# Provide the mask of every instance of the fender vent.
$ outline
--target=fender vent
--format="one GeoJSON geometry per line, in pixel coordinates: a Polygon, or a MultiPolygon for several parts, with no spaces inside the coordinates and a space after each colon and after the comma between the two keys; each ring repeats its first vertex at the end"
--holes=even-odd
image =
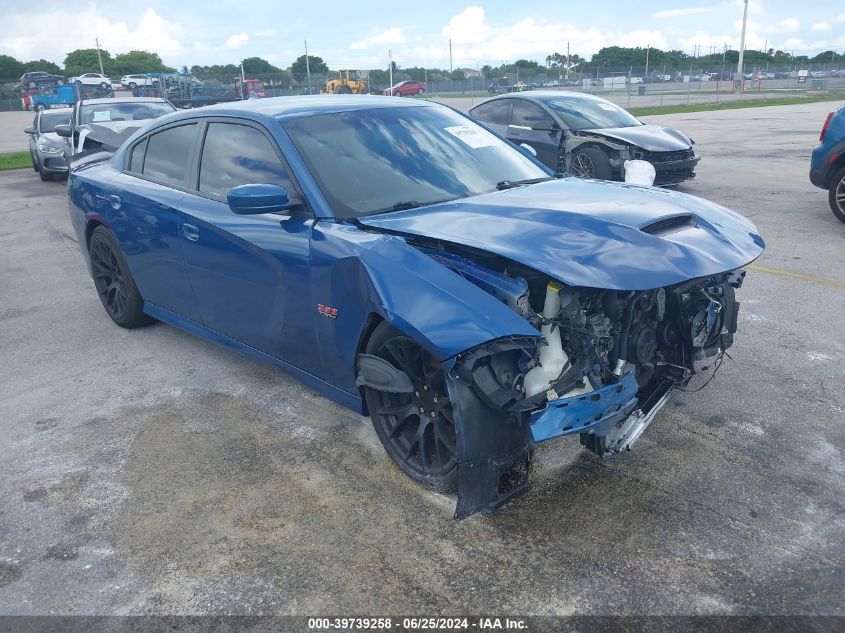
{"type": "Polygon", "coordinates": [[[653,235],[660,236],[674,233],[689,228],[695,227],[697,224],[694,216],[689,214],[675,216],[661,219],[649,224],[640,227],[640,231],[653,235]]]}

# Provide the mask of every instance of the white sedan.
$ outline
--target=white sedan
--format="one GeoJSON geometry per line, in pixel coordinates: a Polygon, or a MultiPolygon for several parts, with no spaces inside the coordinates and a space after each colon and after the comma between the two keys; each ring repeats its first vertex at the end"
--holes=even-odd
{"type": "Polygon", "coordinates": [[[72,83],[78,82],[84,85],[98,86],[104,89],[109,89],[113,87],[111,81],[106,75],[95,73],[86,73],[70,79],[72,83]]]}

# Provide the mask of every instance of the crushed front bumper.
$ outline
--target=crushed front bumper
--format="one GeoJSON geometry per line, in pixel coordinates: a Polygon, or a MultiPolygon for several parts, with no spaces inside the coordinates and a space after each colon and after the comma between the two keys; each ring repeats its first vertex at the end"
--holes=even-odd
{"type": "Polygon", "coordinates": [[[601,435],[608,434],[602,430],[608,430],[626,418],[636,407],[638,386],[633,372],[628,372],[622,376],[619,382],[584,394],[550,401],[544,409],[532,413],[530,417],[530,429],[534,441],[538,442],[575,433],[585,433],[595,430],[601,435]]]}

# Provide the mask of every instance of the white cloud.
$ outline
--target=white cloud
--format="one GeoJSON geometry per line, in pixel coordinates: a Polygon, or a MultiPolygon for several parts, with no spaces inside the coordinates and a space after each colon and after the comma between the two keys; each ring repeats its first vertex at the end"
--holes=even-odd
{"type": "Polygon", "coordinates": [[[829,31],[833,29],[830,24],[826,22],[817,22],[812,25],[811,30],[814,31],[829,31]]]}
{"type": "Polygon", "coordinates": [[[134,26],[124,21],[113,22],[104,16],[93,4],[84,10],[59,10],[39,15],[37,30],[32,28],[32,14],[4,12],[2,30],[0,34],[0,50],[17,58],[25,60],[43,58],[62,63],[67,52],[79,48],[94,48],[95,38],[99,39],[100,47],[109,51],[112,55],[133,50],[145,50],[157,52],[163,57],[178,55],[183,50],[179,40],[185,31],[178,22],[167,20],[157,14],[154,9],[148,8],[134,26]]]}
{"type": "Polygon", "coordinates": [[[240,48],[244,45],[249,41],[249,36],[245,33],[238,33],[230,36],[223,45],[223,49],[235,49],[240,48]]]}
{"type": "Polygon", "coordinates": [[[782,50],[803,49],[805,45],[804,41],[800,38],[794,38],[794,37],[786,40],[779,48],[782,50]]]}
{"type": "Polygon", "coordinates": [[[794,18],[789,18],[779,21],[780,31],[790,33],[799,30],[800,26],[800,21],[794,18]]]}
{"type": "Polygon", "coordinates": [[[405,43],[407,39],[402,28],[398,27],[392,27],[364,39],[352,42],[350,49],[362,50],[391,45],[396,45],[405,43]]]}
{"type": "Polygon", "coordinates": [[[706,13],[711,11],[716,7],[712,6],[705,7],[691,7],[658,11],[652,14],[652,18],[660,19],[665,18],[679,17],[706,13]]]}
{"type": "Polygon", "coordinates": [[[485,22],[485,11],[482,7],[476,6],[470,6],[460,13],[452,17],[447,24],[442,30],[442,34],[448,38],[452,39],[453,43],[468,44],[479,43],[483,42],[489,38],[491,29],[485,22]]]}
{"type": "Polygon", "coordinates": [[[836,22],[845,22],[845,13],[844,13],[836,16],[835,19],[836,22]]]}
{"type": "Polygon", "coordinates": [[[266,38],[272,38],[277,36],[278,32],[276,29],[270,28],[268,29],[263,29],[258,31],[253,35],[257,38],[265,39],[266,38]]]}

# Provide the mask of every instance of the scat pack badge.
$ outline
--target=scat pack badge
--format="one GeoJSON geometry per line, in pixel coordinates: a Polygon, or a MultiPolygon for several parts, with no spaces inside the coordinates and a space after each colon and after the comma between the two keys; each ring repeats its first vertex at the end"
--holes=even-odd
{"type": "Polygon", "coordinates": [[[338,308],[332,308],[323,304],[318,304],[317,307],[318,313],[323,316],[329,318],[336,319],[338,314],[338,308]]]}

